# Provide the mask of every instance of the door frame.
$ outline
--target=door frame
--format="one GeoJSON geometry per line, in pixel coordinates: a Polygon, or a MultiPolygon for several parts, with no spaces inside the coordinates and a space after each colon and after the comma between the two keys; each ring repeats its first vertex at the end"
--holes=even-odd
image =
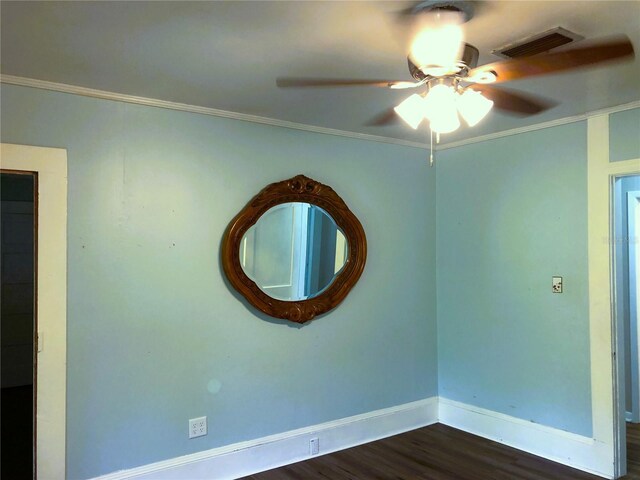
{"type": "MultiPolygon", "coordinates": [[[[631,330],[631,353],[632,362],[631,366],[632,376],[631,386],[632,390],[632,405],[631,418],[626,419],[636,422],[640,422],[640,388],[639,384],[640,376],[638,369],[640,362],[640,351],[638,342],[640,338],[640,300],[636,294],[638,282],[638,272],[640,272],[640,248],[637,244],[636,237],[631,238],[640,227],[640,190],[626,192],[626,198],[621,197],[618,199],[626,205],[627,216],[621,220],[627,222],[627,239],[622,238],[616,242],[616,246],[626,250],[630,273],[632,264],[637,275],[629,276],[628,280],[629,298],[629,312],[630,326],[636,328],[631,330]]],[[[617,257],[613,257],[618,268],[617,257]]],[[[617,273],[615,281],[619,280],[617,273]]],[[[621,311],[616,307],[616,312],[621,311]]]]}
{"type": "MultiPolygon", "coordinates": [[[[630,362],[630,372],[624,372],[624,389],[620,388],[620,395],[624,394],[627,401],[631,400],[631,405],[621,404],[620,408],[625,410],[625,422],[640,423],[640,389],[638,383],[640,376],[638,368],[640,364],[640,351],[639,347],[640,333],[640,325],[636,311],[635,284],[635,277],[627,277],[628,267],[636,264],[636,246],[634,241],[629,241],[635,226],[635,216],[640,216],[640,190],[623,192],[621,182],[626,177],[640,177],[635,174],[631,175],[617,175],[614,179],[613,211],[614,221],[612,256],[613,257],[614,281],[613,287],[615,296],[613,309],[619,329],[617,333],[622,339],[624,351],[619,351],[620,356],[624,355],[624,368],[626,369],[627,358],[630,362]],[[623,303],[625,299],[625,290],[629,290],[629,297],[626,299],[631,307],[628,311],[623,303]],[[629,315],[628,321],[625,314],[629,315]],[[630,377],[630,384],[627,377],[630,377]]],[[[636,223],[640,225],[640,220],[636,223]]]]}
{"type": "Polygon", "coordinates": [[[38,205],[35,218],[38,234],[36,259],[37,323],[37,358],[35,440],[36,477],[43,479],[55,478],[64,479],[66,475],[66,346],[67,266],[67,153],[65,149],[28,146],[2,143],[0,147],[0,169],[7,172],[33,172],[37,174],[37,187],[38,205]]]}
{"type": "Polygon", "coordinates": [[[614,182],[617,177],[640,173],[640,158],[610,162],[609,113],[605,113],[587,118],[587,169],[589,304],[593,439],[599,449],[602,462],[612,466],[611,476],[618,478],[626,473],[625,398],[620,394],[624,392],[623,336],[619,330],[622,326],[615,314],[615,304],[614,219],[613,210],[614,182]]]}

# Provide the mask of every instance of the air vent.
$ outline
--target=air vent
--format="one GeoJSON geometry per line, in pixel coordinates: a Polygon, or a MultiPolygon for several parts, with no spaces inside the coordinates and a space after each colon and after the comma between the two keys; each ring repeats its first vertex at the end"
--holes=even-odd
{"type": "Polygon", "coordinates": [[[535,55],[585,38],[560,27],[553,29],[531,36],[525,38],[491,51],[493,54],[505,58],[514,58],[535,55]]]}

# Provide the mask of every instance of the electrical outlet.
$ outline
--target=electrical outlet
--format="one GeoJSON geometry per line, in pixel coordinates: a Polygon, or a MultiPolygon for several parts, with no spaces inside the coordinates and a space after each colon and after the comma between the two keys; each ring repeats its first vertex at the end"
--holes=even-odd
{"type": "Polygon", "coordinates": [[[203,417],[195,418],[189,420],[189,439],[207,435],[207,417],[205,416],[203,417]]]}
{"type": "Polygon", "coordinates": [[[314,437],[309,440],[310,455],[317,455],[319,452],[319,439],[318,437],[314,437]]]}

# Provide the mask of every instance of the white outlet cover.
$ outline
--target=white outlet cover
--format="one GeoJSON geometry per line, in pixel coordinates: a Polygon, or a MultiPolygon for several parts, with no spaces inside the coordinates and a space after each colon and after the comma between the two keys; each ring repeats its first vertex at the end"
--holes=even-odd
{"type": "Polygon", "coordinates": [[[317,455],[319,452],[319,437],[315,437],[310,439],[310,455],[317,455]]]}
{"type": "Polygon", "coordinates": [[[189,419],[189,438],[195,438],[207,435],[207,418],[206,416],[200,417],[192,419],[189,419]]]}

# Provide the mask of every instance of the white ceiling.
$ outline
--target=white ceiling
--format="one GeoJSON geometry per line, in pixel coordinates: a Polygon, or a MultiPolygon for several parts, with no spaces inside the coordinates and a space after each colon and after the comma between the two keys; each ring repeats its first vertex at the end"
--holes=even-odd
{"type": "MultiPolygon", "coordinates": [[[[399,103],[409,93],[369,87],[301,89],[277,89],[275,82],[277,76],[337,77],[410,80],[405,58],[409,41],[405,26],[397,12],[419,3],[403,1],[369,1],[347,2],[325,1],[136,2],[1,2],[1,74],[30,78],[255,115],[304,124],[420,142],[427,141],[427,130],[414,131],[402,124],[383,127],[364,126],[375,115],[399,103]]],[[[640,1],[482,1],[474,18],[464,25],[466,40],[480,49],[480,65],[498,60],[489,51],[518,39],[559,26],[591,39],[622,33],[628,35],[640,57],[640,1]]],[[[561,103],[547,112],[522,119],[493,111],[480,125],[446,136],[445,142],[516,128],[640,100],[640,58],[633,62],[507,83],[506,87],[544,96],[561,103]]]]}

